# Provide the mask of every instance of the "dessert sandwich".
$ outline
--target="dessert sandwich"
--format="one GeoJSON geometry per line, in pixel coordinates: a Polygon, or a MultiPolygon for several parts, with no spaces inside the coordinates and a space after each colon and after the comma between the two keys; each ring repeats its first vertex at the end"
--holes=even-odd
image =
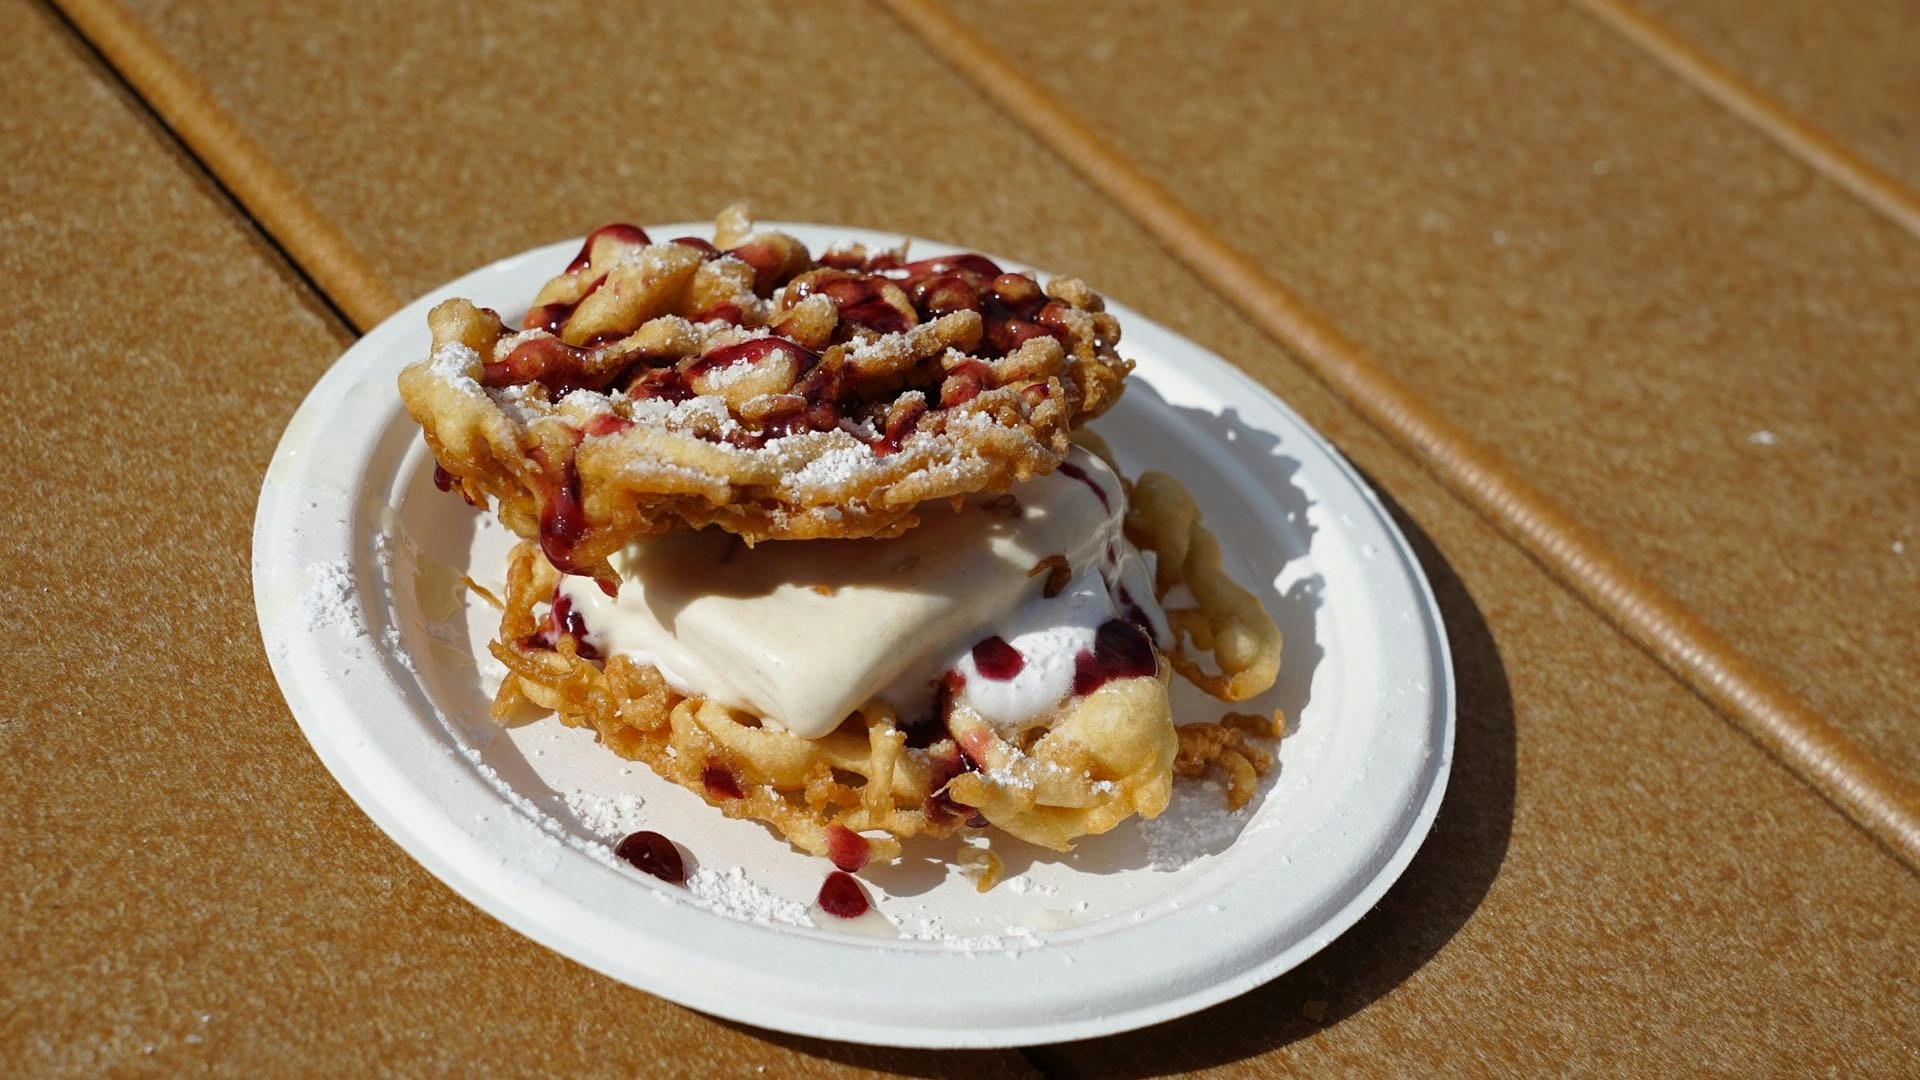
{"type": "Polygon", "coordinates": [[[1279,670],[1280,635],[1258,600],[1222,572],[1220,551],[1180,481],[1162,472],[1120,477],[1100,439],[1082,425],[1114,404],[1132,365],[1116,352],[1121,327],[1079,280],[1037,281],[969,253],[908,262],[905,251],[839,245],[819,255],[732,207],[718,218],[714,238],[655,241],[633,225],[606,226],[535,297],[519,328],[462,299],[431,312],[432,355],[400,373],[400,393],[437,459],[436,481],[516,532],[494,656],[507,668],[493,711],[530,701],[733,816],[755,819],[844,870],[898,855],[902,839],[992,828],[1053,850],[1167,807],[1174,776],[1224,772],[1230,804],[1244,804],[1272,757],[1246,737],[1280,735],[1281,721],[1245,714],[1175,725],[1167,688],[1176,673],[1223,702],[1243,701],[1269,688],[1279,670]]]}

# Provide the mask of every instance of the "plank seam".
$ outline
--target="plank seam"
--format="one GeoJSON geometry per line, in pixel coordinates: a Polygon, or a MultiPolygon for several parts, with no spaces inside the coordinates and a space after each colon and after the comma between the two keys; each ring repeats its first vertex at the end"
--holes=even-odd
{"type": "Polygon", "coordinates": [[[1681,79],[1794,156],[1913,235],[1920,238],[1920,193],[1876,166],[1840,140],[1744,80],[1631,0],[1575,0],[1578,6],[1662,64],[1681,79]]]}
{"type": "Polygon", "coordinates": [[[292,274],[341,327],[353,330],[353,322],[302,265],[259,220],[250,213],[235,194],[194,152],[171,126],[124,76],[65,15],[57,6],[47,0],[41,5],[46,17],[57,26],[103,77],[121,90],[130,106],[154,125],[173,152],[178,154],[185,168],[210,185],[226,205],[244,223],[246,230],[273,252],[273,260],[292,274]]]}
{"type": "Polygon", "coordinates": [[[401,305],[398,297],[365,262],[344,235],[318,210],[297,184],[222,110],[206,87],[175,60],[116,0],[50,0],[82,39],[91,46],[230,195],[280,247],[355,328],[364,333],[401,305]]]}
{"type": "Polygon", "coordinates": [[[1654,582],[1640,573],[1511,468],[1401,383],[1365,350],[1220,236],[1179,199],[1118,152],[1070,110],[935,0],[883,0],[890,11],[931,49],[1140,223],[1148,233],[1304,364],[1307,369],[1563,584],[1912,870],[1920,872],[1920,790],[1894,774],[1654,582]]]}

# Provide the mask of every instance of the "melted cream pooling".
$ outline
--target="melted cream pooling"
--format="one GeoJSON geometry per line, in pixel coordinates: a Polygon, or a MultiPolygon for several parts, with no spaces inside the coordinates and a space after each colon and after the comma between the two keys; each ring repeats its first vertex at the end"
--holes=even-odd
{"type": "Polygon", "coordinates": [[[768,541],[752,548],[718,530],[664,536],[631,545],[611,560],[623,583],[616,598],[607,598],[589,578],[565,577],[560,586],[587,627],[587,639],[604,657],[619,654],[656,667],[675,689],[747,712],[809,739],[826,735],[861,705],[879,696],[908,721],[926,711],[936,682],[950,669],[966,676],[960,699],[994,723],[1018,726],[1058,704],[1071,692],[1076,654],[1091,645],[1098,625],[1124,612],[1118,593],[1143,613],[1155,638],[1167,642],[1165,618],[1153,601],[1151,566],[1120,535],[1125,501],[1119,480],[1097,456],[1075,448],[1068,458],[1085,479],[1060,470],[1014,487],[1018,517],[986,495],[970,497],[957,511],[944,502],[922,510],[922,523],[895,540],[768,541]],[[1024,664],[1015,678],[999,681],[981,677],[970,656],[974,644],[997,633],[1022,653],[1024,664]],[[1037,564],[1057,553],[1068,560],[1072,583],[1053,599],[1041,596],[1048,573],[1030,574],[1037,564]]]}

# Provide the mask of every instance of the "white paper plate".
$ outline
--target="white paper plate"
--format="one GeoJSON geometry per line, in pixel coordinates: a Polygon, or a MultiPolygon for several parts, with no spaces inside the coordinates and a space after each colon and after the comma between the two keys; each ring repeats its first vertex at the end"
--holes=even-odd
{"type": "MultiPolygon", "coordinates": [[[[1260,591],[1287,636],[1281,683],[1253,708],[1283,707],[1296,723],[1250,812],[1226,816],[1219,789],[1185,784],[1156,823],[1130,822],[1065,857],[995,839],[1011,879],[983,896],[941,861],[950,845],[910,843],[902,863],[861,873],[887,926],[794,926],[780,920],[810,905],[829,864],[794,852],[762,825],[725,819],[695,797],[547,719],[494,726],[486,708],[501,671],[485,651],[495,613],[459,587],[461,572],[497,587],[510,537],[430,482],[434,463],[396,395],[396,372],[428,351],[427,310],[458,295],[515,316],[580,243],[569,240],[493,264],[418,299],[346,351],[292,418],[267,473],[256,518],[253,563],[257,611],[274,672],[306,737],[344,788],[407,852],[474,904],[535,940],[626,983],[714,1014],[803,1035],[904,1046],[973,1047],[1031,1044],[1103,1035],[1182,1015],[1240,993],[1293,967],[1358,920],[1408,864],[1441,803],[1454,735],[1453,675],[1435,602],[1405,541],[1353,469],[1291,410],[1229,364],[1116,304],[1137,370],[1120,405],[1096,423],[1129,473],[1147,465],[1174,471],[1193,489],[1237,579],[1260,591]],[[669,887],[610,858],[607,841],[643,825],[679,842],[704,889],[669,887]]],[[[847,228],[776,224],[818,250],[839,239],[895,244],[900,238],[847,228]]],[[[1224,709],[1190,690],[1176,694],[1176,717],[1215,719],[1224,709]]],[[[711,235],[705,225],[650,226],[652,236],[711,235]]],[[[915,240],[920,256],[951,249],[915,240]]]]}

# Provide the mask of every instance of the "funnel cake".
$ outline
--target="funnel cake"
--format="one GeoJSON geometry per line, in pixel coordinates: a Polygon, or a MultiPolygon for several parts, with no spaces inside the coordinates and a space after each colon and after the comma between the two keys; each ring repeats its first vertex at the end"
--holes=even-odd
{"type": "Polygon", "coordinates": [[[898,855],[902,839],[990,827],[1054,850],[1167,806],[1174,777],[1221,770],[1238,805],[1272,759],[1244,737],[1280,733],[1238,720],[1174,727],[1167,688],[1176,673],[1223,701],[1243,701],[1273,684],[1282,640],[1260,603],[1222,570],[1220,550],[1179,481],[1161,472],[1123,480],[1097,436],[1077,426],[1115,400],[1131,365],[1114,352],[1120,329],[1090,289],[1066,278],[1042,285],[972,254],[909,262],[903,252],[838,247],[816,260],[795,241],[726,212],[712,244],[689,238],[658,245],[629,225],[596,231],[569,268],[542,288],[518,333],[467,301],[449,301],[432,312],[433,356],[401,373],[401,392],[439,461],[438,482],[479,507],[497,499],[501,519],[525,539],[511,553],[500,633],[489,649],[507,669],[493,711],[528,701],[701,796],[728,816],[755,819],[847,870],[898,855]]]}
{"type": "MultiPolygon", "coordinates": [[[[1252,727],[1238,714],[1222,722],[1173,725],[1167,686],[1177,670],[1193,672],[1215,696],[1234,701],[1266,689],[1277,674],[1281,639],[1261,608],[1220,570],[1217,544],[1179,500],[1129,503],[1127,493],[1151,486],[1167,492],[1178,482],[1152,471],[1128,486],[1084,450],[1062,464],[1089,477],[1120,516],[1115,539],[1096,539],[1096,551],[1041,560],[1020,576],[1032,582],[1020,610],[987,620],[1003,633],[963,632],[942,647],[911,640],[878,642],[912,658],[879,694],[850,682],[848,710],[816,709],[817,724],[777,691],[759,700],[720,670],[766,652],[779,637],[819,635],[836,649],[846,620],[807,612],[808,599],[821,609],[892,576],[903,589],[916,583],[892,568],[910,564],[922,587],[939,589],[939,569],[911,563],[915,537],[769,544],[748,550],[710,535],[664,538],[623,552],[621,597],[610,601],[589,581],[559,573],[534,542],[522,542],[512,554],[501,634],[489,648],[510,672],[495,703],[497,715],[524,699],[594,733],[604,745],[702,796],[728,816],[766,821],[797,847],[847,866],[898,855],[900,839],[990,826],[1037,845],[1062,851],[1135,815],[1155,817],[1168,805],[1173,777],[1224,773],[1230,807],[1239,809],[1272,759],[1243,737],[1280,735],[1277,726],[1252,727]],[[634,609],[672,612],[679,640],[722,655],[705,669],[660,639],[622,633],[618,609],[637,588],[634,609]],[[1008,708],[1000,690],[1050,662],[1057,669],[1031,691],[1038,708],[1008,708]],[[782,619],[759,627],[740,613],[785,592],[782,619]],[[706,613],[689,596],[729,579],[706,613]],[[789,554],[802,545],[821,552],[813,566],[789,554]],[[773,587],[753,560],[771,558],[773,587]],[[865,549],[859,565],[843,557],[849,546],[865,549]],[[1180,544],[1173,557],[1145,544],[1180,544]]],[[[1006,496],[978,496],[929,511],[919,530],[934,544],[955,533],[949,519],[977,527],[1007,513],[1006,496]]],[[[1041,501],[1032,481],[1013,493],[1041,501]]]]}
{"type": "Polygon", "coordinates": [[[743,210],[722,213],[713,243],[689,237],[658,244],[633,225],[611,225],[593,233],[572,263],[540,290],[519,331],[508,330],[497,314],[462,300],[448,300],[430,314],[433,354],[401,373],[400,393],[440,462],[440,481],[477,504],[497,499],[501,520],[524,538],[537,539],[556,568],[615,585],[606,559],[635,538],[713,526],[750,541],[895,536],[917,523],[916,507],[929,500],[1000,490],[1060,465],[1072,426],[1110,407],[1131,365],[1114,351],[1120,329],[1095,293],[1073,278],[1040,283],[972,254],[905,262],[902,252],[840,247],[816,259],[791,236],[754,229],[743,210]]]}

